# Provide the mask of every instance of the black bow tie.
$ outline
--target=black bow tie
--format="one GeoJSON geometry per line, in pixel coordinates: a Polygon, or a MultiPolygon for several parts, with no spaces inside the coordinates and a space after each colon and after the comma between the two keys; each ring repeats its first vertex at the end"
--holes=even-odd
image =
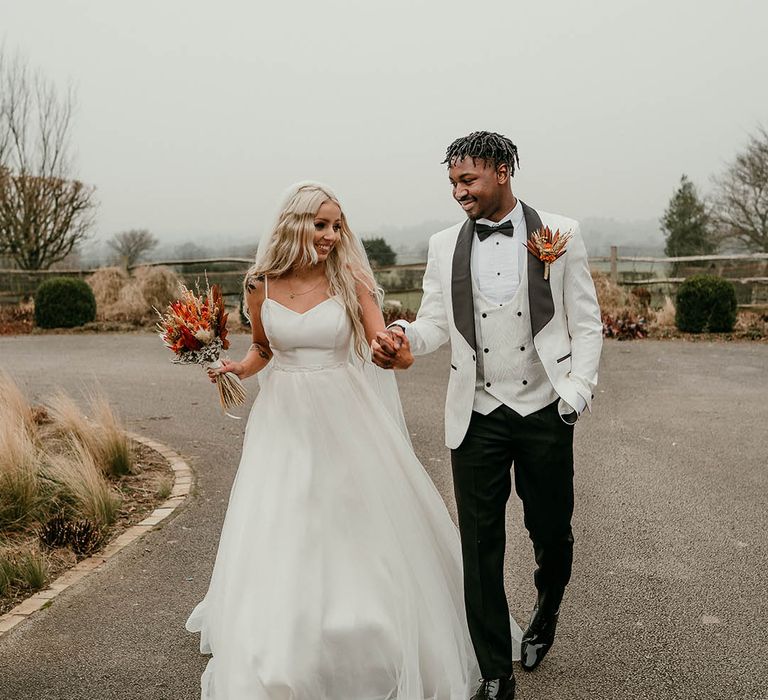
{"type": "Polygon", "coordinates": [[[475,231],[478,237],[481,242],[488,238],[492,233],[499,232],[507,236],[513,236],[514,230],[514,224],[508,220],[500,224],[495,226],[478,223],[475,224],[475,231]]]}

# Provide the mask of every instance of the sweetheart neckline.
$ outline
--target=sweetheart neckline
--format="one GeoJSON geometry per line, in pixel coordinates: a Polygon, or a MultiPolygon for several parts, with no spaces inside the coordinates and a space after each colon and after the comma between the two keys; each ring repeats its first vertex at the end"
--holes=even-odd
{"type": "Polygon", "coordinates": [[[303,316],[307,314],[316,309],[324,304],[329,301],[336,300],[338,297],[338,295],[333,295],[302,312],[296,311],[275,300],[271,298],[267,297],[266,301],[270,301],[282,308],[294,314],[299,316],[303,316]]]}

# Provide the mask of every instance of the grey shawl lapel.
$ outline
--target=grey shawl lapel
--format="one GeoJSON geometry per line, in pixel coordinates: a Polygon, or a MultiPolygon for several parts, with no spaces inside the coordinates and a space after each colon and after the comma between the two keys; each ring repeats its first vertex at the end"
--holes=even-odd
{"type": "Polygon", "coordinates": [[[457,239],[452,262],[451,298],[453,310],[454,322],[458,330],[474,351],[476,347],[475,332],[474,305],[470,264],[475,222],[468,218],[461,228],[457,239]]]}
{"type": "MultiPolygon", "coordinates": [[[[525,249],[528,261],[527,278],[532,337],[535,337],[554,315],[554,304],[549,281],[544,279],[544,263],[525,249]]],[[[542,225],[541,219],[536,211],[521,201],[525,218],[527,230],[527,238],[530,239],[533,233],[541,229],[542,225]]]]}

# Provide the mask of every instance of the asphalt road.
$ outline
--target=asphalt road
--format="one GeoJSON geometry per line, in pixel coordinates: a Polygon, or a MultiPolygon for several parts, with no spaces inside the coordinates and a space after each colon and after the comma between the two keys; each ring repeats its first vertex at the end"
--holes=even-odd
{"type": "MultiPolygon", "coordinates": [[[[638,341],[606,344],[594,414],[579,421],[576,433],[576,557],[573,578],[563,607],[556,646],[535,674],[518,673],[520,700],[656,700],[767,700],[768,692],[768,608],[766,590],[768,563],[768,409],[768,344],[638,341]]],[[[172,366],[155,336],[137,335],[45,335],[0,338],[0,365],[17,379],[31,398],[42,401],[59,386],[78,397],[86,387],[101,386],[131,428],[176,448],[198,473],[197,491],[178,515],[112,560],[106,568],[61,595],[53,604],[0,639],[0,700],[188,700],[199,697],[198,682],[206,660],[197,653],[197,637],[183,630],[184,619],[206,590],[230,487],[236,469],[244,423],[225,418],[218,411],[213,389],[195,368],[172,366]]],[[[447,353],[439,351],[399,378],[403,401],[418,454],[454,513],[448,454],[442,443],[442,414],[448,363],[447,353]]],[[[532,576],[533,561],[518,502],[512,500],[508,520],[507,588],[513,614],[524,626],[534,599],[532,576]]],[[[249,344],[246,336],[235,337],[235,357],[249,344]]]]}

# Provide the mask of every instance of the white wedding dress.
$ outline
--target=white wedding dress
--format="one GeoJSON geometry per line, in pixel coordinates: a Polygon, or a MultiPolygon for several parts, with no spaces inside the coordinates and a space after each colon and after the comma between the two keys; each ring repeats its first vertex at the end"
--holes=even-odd
{"type": "Polygon", "coordinates": [[[270,378],[256,398],[246,427],[242,456],[232,490],[209,590],[187,621],[187,630],[201,633],[201,652],[213,654],[201,680],[203,700],[467,700],[479,676],[465,618],[459,534],[440,496],[394,419],[383,407],[359,368],[350,363],[351,323],[339,299],[330,298],[301,315],[267,297],[262,307],[262,320],[274,354],[270,378]]]}

